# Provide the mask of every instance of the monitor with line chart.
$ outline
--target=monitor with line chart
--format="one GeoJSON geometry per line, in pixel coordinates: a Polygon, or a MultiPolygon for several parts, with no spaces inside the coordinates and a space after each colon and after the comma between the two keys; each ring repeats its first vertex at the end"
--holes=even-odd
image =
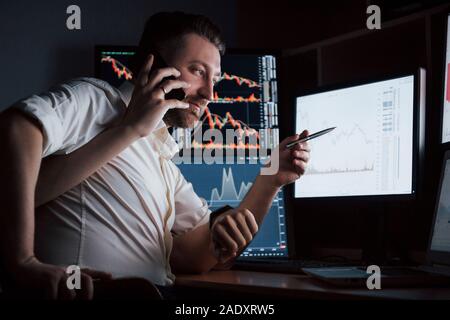
{"type": "MultiPolygon", "coordinates": [[[[268,54],[238,54],[228,53],[222,59],[222,75],[214,90],[214,98],[208,106],[197,127],[193,130],[179,129],[172,132],[173,137],[183,145],[183,149],[198,151],[217,149],[238,151],[244,151],[244,163],[223,164],[189,163],[178,163],[179,168],[187,180],[191,182],[197,194],[207,200],[209,207],[213,211],[225,205],[237,207],[251,186],[260,169],[259,152],[256,157],[258,161],[250,161],[249,150],[269,149],[266,155],[278,145],[278,101],[276,56],[268,54]],[[236,134],[232,141],[224,140],[220,143],[214,140],[204,140],[202,133],[209,129],[221,130],[225,138],[227,129],[233,129],[236,134]]],[[[288,249],[285,215],[284,196],[282,189],[277,195],[256,237],[241,255],[241,259],[257,257],[288,257],[288,249]]],[[[96,76],[116,87],[133,77],[129,69],[130,58],[136,53],[136,47],[118,46],[97,46],[95,56],[96,76]]],[[[237,159],[238,153],[232,155],[237,159]]]]}
{"type": "Polygon", "coordinates": [[[415,157],[417,138],[416,131],[417,127],[416,88],[418,75],[412,74],[389,79],[301,96],[296,98],[296,133],[308,128],[311,133],[330,127],[337,127],[334,131],[309,142],[311,149],[311,158],[305,175],[295,183],[295,198],[302,198],[394,195],[409,195],[415,193],[415,157]]]}
{"type": "Polygon", "coordinates": [[[136,51],[136,47],[132,46],[95,46],[95,76],[107,82],[111,85],[117,88],[125,81],[130,81],[132,78],[132,73],[129,68],[131,60],[136,51]]]}
{"type": "Polygon", "coordinates": [[[193,131],[179,130],[177,139],[183,141],[184,148],[199,149],[228,149],[245,151],[263,148],[270,151],[278,144],[279,137],[278,120],[278,101],[276,63],[275,56],[269,55],[241,54],[226,54],[222,60],[222,75],[214,90],[214,97],[206,109],[197,128],[193,131]],[[209,129],[221,130],[223,137],[226,137],[226,129],[233,129],[237,136],[231,141],[223,141],[217,142],[212,139],[204,141],[201,135],[209,129]]]}
{"type": "MultiPolygon", "coordinates": [[[[237,207],[248,191],[251,187],[254,180],[259,172],[260,166],[255,164],[232,164],[228,165],[224,164],[198,165],[192,164],[178,164],[185,178],[193,184],[194,189],[198,195],[207,200],[209,207],[212,211],[216,210],[226,205],[237,207]]],[[[281,190],[276,196],[268,213],[255,238],[242,254],[240,258],[255,257],[288,257],[288,247],[286,229],[286,221],[283,192],[281,190]]]]}
{"type": "MultiPolygon", "coordinates": [[[[224,132],[228,129],[233,129],[240,134],[234,140],[219,144],[214,141],[197,141],[194,132],[188,131],[180,132],[184,148],[199,149],[215,149],[248,151],[262,148],[271,149],[278,145],[278,102],[276,57],[272,55],[258,54],[226,54],[222,60],[222,76],[214,91],[214,99],[208,106],[196,130],[218,129],[224,132]]],[[[211,210],[215,210],[225,205],[237,207],[246,194],[260,170],[261,164],[250,161],[248,153],[244,153],[244,163],[224,164],[179,164],[180,169],[188,181],[192,183],[197,194],[207,200],[211,210]]],[[[241,259],[260,257],[288,257],[288,249],[286,220],[283,191],[281,190],[276,196],[268,213],[255,238],[241,255],[241,259]]]]}

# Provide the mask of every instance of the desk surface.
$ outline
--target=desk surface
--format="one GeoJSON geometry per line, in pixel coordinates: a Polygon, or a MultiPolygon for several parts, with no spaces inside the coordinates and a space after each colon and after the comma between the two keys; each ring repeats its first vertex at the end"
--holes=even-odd
{"type": "Polygon", "coordinates": [[[340,288],[329,285],[305,275],[292,274],[270,273],[247,271],[241,271],[232,270],[228,271],[214,271],[200,275],[177,275],[176,286],[186,288],[207,289],[212,290],[216,289],[231,294],[235,293],[246,294],[249,298],[253,295],[264,295],[277,298],[316,299],[401,299],[450,300],[450,288],[383,288],[380,290],[370,290],[362,288],[340,288]]]}

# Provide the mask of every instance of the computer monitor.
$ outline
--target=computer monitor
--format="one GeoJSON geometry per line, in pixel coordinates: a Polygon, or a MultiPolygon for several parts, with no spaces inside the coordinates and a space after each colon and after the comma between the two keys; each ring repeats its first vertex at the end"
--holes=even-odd
{"type": "Polygon", "coordinates": [[[446,46],[445,61],[444,70],[445,78],[444,80],[442,110],[442,143],[450,142],[450,14],[447,18],[446,46]]]}
{"type": "Polygon", "coordinates": [[[418,156],[423,143],[423,138],[424,70],[420,68],[419,72],[330,88],[324,88],[296,97],[296,133],[308,128],[311,133],[330,127],[337,127],[334,131],[310,141],[311,158],[305,175],[295,183],[294,194],[296,198],[359,197],[386,196],[396,196],[413,197],[416,190],[418,156]]]}
{"type": "Polygon", "coordinates": [[[132,56],[136,53],[136,46],[122,46],[104,45],[104,46],[95,46],[95,76],[107,82],[118,89],[123,82],[132,80],[132,73],[129,68],[132,56]]]}
{"type": "MultiPolygon", "coordinates": [[[[230,50],[222,59],[222,76],[214,91],[214,100],[210,103],[197,127],[192,131],[174,132],[183,143],[183,152],[189,149],[193,160],[198,158],[198,154],[221,149],[224,163],[178,163],[179,167],[186,179],[192,183],[197,194],[206,199],[212,211],[226,205],[237,207],[250,188],[256,176],[260,173],[261,163],[267,159],[267,153],[254,155],[253,150],[272,149],[278,145],[278,96],[277,55],[268,53],[246,53],[230,50]],[[226,136],[225,129],[237,129],[242,135],[236,140],[218,142],[214,140],[203,139],[199,133],[211,129],[220,130],[226,136]],[[233,151],[232,162],[227,164],[226,155],[229,150],[233,151]]],[[[239,259],[288,257],[289,253],[287,234],[287,226],[284,194],[282,189],[276,196],[268,213],[256,236],[248,247],[244,250],[239,259]]]]}

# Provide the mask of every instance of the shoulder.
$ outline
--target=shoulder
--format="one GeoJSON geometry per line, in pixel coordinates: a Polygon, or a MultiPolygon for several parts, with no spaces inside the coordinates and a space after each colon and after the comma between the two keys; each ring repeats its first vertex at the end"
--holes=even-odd
{"type": "Polygon", "coordinates": [[[77,95],[83,95],[85,96],[89,94],[94,95],[106,95],[119,97],[120,95],[119,90],[112,86],[107,82],[96,78],[84,77],[79,78],[71,79],[54,87],[68,90],[77,95]]]}

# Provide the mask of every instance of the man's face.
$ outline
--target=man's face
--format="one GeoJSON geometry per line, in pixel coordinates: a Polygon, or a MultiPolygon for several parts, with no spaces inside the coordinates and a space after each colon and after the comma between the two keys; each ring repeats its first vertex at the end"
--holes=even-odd
{"type": "Polygon", "coordinates": [[[184,89],[186,96],[185,101],[191,105],[188,109],[181,109],[177,108],[171,109],[167,112],[164,118],[167,125],[182,128],[192,128],[196,125],[208,104],[213,98],[213,88],[215,84],[221,76],[220,63],[220,54],[216,46],[206,39],[196,34],[188,34],[183,37],[181,48],[175,51],[167,63],[180,71],[181,75],[178,79],[190,83],[190,87],[184,89]]]}

